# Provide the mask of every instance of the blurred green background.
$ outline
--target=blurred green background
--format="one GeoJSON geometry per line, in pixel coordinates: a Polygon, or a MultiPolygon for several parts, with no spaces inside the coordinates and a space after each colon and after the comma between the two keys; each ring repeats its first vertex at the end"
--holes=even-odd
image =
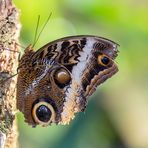
{"type": "Polygon", "coordinates": [[[102,36],[110,39],[120,44],[119,48],[120,52],[116,61],[119,66],[119,72],[113,77],[98,88],[96,92],[92,95],[86,110],[85,113],[79,113],[73,121],[68,126],[58,126],[54,125],[46,128],[39,127],[33,128],[24,123],[24,119],[21,113],[18,114],[19,131],[20,135],[19,138],[20,148],[99,148],[122,148],[126,147],[139,148],[148,148],[148,67],[148,0],[112,0],[114,1],[106,0],[60,0],[14,0],[14,2],[20,11],[20,18],[22,25],[22,31],[20,37],[21,44],[24,46],[33,43],[35,30],[38,15],[41,15],[40,30],[51,11],[52,15],[50,21],[44,30],[36,46],[36,49],[53,40],[70,35],[86,34],[102,36]]]}

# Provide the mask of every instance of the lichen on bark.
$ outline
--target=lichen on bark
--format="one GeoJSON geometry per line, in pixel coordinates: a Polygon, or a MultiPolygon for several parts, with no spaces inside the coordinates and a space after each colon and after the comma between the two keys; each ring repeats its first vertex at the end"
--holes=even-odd
{"type": "Polygon", "coordinates": [[[17,128],[15,119],[16,105],[15,95],[16,91],[16,77],[12,77],[14,78],[7,80],[9,81],[2,82],[11,76],[15,73],[16,73],[18,58],[18,48],[16,43],[18,43],[18,39],[20,31],[19,17],[19,13],[15,6],[14,5],[11,0],[0,0],[0,146],[1,148],[5,147],[10,148],[16,148],[17,146],[17,128]]]}

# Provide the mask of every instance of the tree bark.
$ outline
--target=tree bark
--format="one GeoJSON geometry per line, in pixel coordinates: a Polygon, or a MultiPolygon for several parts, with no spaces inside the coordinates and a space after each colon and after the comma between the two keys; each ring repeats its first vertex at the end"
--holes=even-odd
{"type": "Polygon", "coordinates": [[[18,58],[19,54],[18,53],[18,48],[16,43],[18,43],[18,39],[20,32],[20,28],[21,28],[18,20],[19,14],[19,13],[15,6],[13,5],[11,0],[0,0],[0,148],[16,148],[18,147],[17,136],[18,138],[17,125],[15,118],[16,106],[16,102],[15,97],[16,89],[15,84],[16,86],[16,77],[14,77],[6,81],[3,80],[5,80],[11,76],[16,73],[18,58]]]}

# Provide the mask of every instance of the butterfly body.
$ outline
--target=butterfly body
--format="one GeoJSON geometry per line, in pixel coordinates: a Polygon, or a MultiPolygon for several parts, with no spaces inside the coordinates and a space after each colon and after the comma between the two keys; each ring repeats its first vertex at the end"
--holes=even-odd
{"type": "Polygon", "coordinates": [[[88,97],[95,91],[96,87],[102,83],[117,72],[118,70],[117,66],[114,61],[118,51],[116,43],[107,39],[95,36],[90,36],[73,36],[60,39],[49,43],[41,48],[35,52],[30,45],[26,50],[24,54],[19,62],[19,70],[17,88],[17,107],[24,115],[26,122],[34,126],[40,124],[44,126],[48,125],[52,123],[61,124],[68,124],[74,117],[76,113],[84,110],[86,106],[88,101],[88,97]]]}

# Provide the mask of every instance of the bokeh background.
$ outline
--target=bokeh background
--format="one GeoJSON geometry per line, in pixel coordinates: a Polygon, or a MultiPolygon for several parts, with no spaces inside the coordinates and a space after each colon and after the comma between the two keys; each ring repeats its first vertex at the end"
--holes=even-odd
{"type": "Polygon", "coordinates": [[[112,0],[114,1],[106,0],[36,0],[14,0],[14,2],[20,11],[20,18],[22,25],[22,31],[20,37],[21,44],[24,46],[33,43],[37,20],[38,15],[41,15],[40,30],[50,13],[53,12],[50,20],[39,39],[38,43],[36,45],[36,49],[53,40],[70,35],[88,34],[102,36],[118,42],[120,45],[119,49],[120,51],[119,55],[116,61],[119,66],[119,72],[113,77],[99,87],[96,92],[92,95],[86,110],[85,113],[79,113],[73,121],[68,126],[59,126],[53,125],[46,128],[39,127],[33,128],[24,123],[23,115],[19,112],[18,116],[19,130],[20,134],[19,138],[20,148],[99,148],[122,148],[126,147],[137,148],[148,148],[148,67],[148,0],[112,0]]]}

